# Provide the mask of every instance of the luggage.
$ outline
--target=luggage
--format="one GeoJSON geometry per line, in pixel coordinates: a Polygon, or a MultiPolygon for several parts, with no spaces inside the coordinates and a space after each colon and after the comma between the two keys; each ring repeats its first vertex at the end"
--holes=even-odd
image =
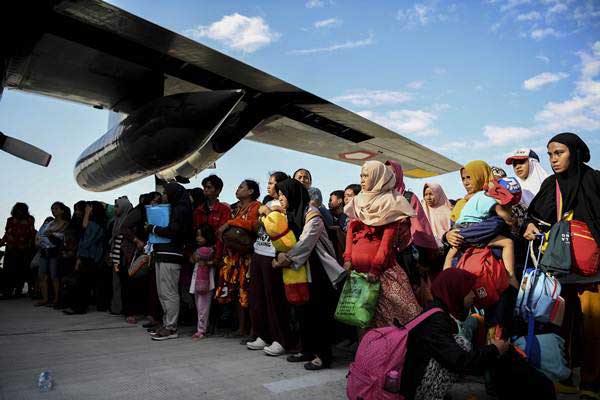
{"type": "Polygon", "coordinates": [[[564,315],[564,299],[560,298],[561,288],[561,284],[557,279],[542,271],[538,268],[539,252],[536,258],[534,254],[533,241],[530,242],[525,262],[525,270],[522,277],[519,289],[515,311],[515,315],[520,316],[523,320],[528,321],[530,316],[537,322],[546,323],[553,323],[560,326],[564,315]],[[527,266],[530,255],[535,268],[528,268],[527,266]]]}
{"type": "Polygon", "coordinates": [[[600,260],[600,249],[586,223],[582,221],[572,220],[570,224],[571,251],[573,272],[585,276],[592,276],[599,272],[600,260]]]}
{"type": "Polygon", "coordinates": [[[486,308],[496,303],[500,298],[501,293],[508,287],[509,283],[508,275],[502,261],[495,258],[490,248],[486,247],[482,248],[469,247],[464,253],[458,262],[456,267],[469,272],[476,276],[476,281],[474,291],[476,295],[475,304],[478,308],[486,308]]]}
{"type": "MultiPolygon", "coordinates": [[[[539,370],[545,374],[549,378],[554,381],[559,381],[567,379],[571,374],[571,369],[567,368],[567,363],[565,359],[565,340],[556,334],[550,334],[544,334],[536,335],[534,339],[536,352],[529,357],[530,362],[539,370]]],[[[526,337],[520,337],[513,344],[523,350],[526,348],[526,337]]]]}
{"type": "MultiPolygon", "coordinates": [[[[146,206],[146,212],[148,223],[160,227],[165,227],[169,225],[170,215],[170,204],[160,204],[153,206],[146,206]]],[[[151,244],[161,244],[170,243],[171,240],[168,238],[161,237],[152,233],[150,233],[148,241],[151,244]]]]}
{"type": "Polygon", "coordinates": [[[383,389],[389,372],[401,377],[405,359],[410,331],[423,321],[436,312],[442,312],[441,308],[432,308],[411,321],[404,327],[398,327],[394,326],[370,330],[363,337],[358,348],[354,362],[350,366],[348,377],[346,393],[350,400],[397,400],[404,398],[397,393],[391,393],[383,389]]]}
{"type": "Polygon", "coordinates": [[[130,277],[139,278],[143,277],[147,275],[151,268],[151,259],[150,255],[144,254],[135,255],[128,269],[128,276],[130,277]]]}
{"type": "Polygon", "coordinates": [[[366,280],[367,274],[352,271],[345,283],[335,312],[335,319],[345,324],[364,328],[368,327],[371,320],[375,312],[379,296],[380,286],[380,282],[371,283],[366,280]]]}
{"type": "Polygon", "coordinates": [[[571,246],[570,223],[563,219],[562,204],[562,195],[559,186],[558,181],[556,181],[555,189],[557,221],[546,235],[546,240],[542,249],[544,253],[539,265],[544,272],[550,272],[557,275],[565,274],[569,274],[571,269],[571,246]]]}

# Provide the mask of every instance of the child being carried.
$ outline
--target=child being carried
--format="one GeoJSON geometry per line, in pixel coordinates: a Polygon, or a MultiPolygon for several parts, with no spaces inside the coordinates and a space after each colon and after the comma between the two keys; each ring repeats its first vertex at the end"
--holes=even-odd
{"type": "MultiPolygon", "coordinates": [[[[504,229],[504,224],[511,226],[516,222],[512,216],[512,206],[518,204],[521,198],[521,188],[516,179],[508,177],[491,181],[487,189],[474,194],[465,205],[454,227],[463,237],[466,246],[481,247],[493,247],[502,249],[502,259],[509,276],[509,281],[516,289],[519,285],[514,274],[514,244],[512,239],[498,233],[504,229]]],[[[450,268],[453,260],[459,249],[453,246],[447,254],[444,265],[444,269],[450,268]]]]}

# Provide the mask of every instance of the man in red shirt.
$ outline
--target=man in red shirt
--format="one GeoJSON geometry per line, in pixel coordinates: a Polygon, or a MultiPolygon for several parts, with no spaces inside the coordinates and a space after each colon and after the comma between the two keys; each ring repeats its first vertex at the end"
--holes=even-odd
{"type": "MultiPolygon", "coordinates": [[[[202,224],[207,224],[211,226],[215,233],[226,223],[230,220],[232,215],[230,207],[223,203],[219,202],[218,198],[223,188],[223,182],[217,175],[210,175],[202,180],[202,184],[206,201],[198,206],[193,212],[194,231],[202,224]]],[[[216,260],[221,259],[223,252],[223,245],[221,239],[216,237],[216,260]]]]}

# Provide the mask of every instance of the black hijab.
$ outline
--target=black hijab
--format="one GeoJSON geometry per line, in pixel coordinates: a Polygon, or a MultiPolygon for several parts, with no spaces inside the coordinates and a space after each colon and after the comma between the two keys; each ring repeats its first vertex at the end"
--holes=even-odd
{"type": "Polygon", "coordinates": [[[298,240],[303,230],[305,219],[305,215],[309,206],[310,200],[308,192],[300,182],[294,179],[287,179],[277,184],[276,188],[284,194],[288,201],[287,216],[289,228],[293,231],[298,240]]]}
{"type": "Polygon", "coordinates": [[[563,144],[569,148],[570,156],[570,164],[567,171],[549,176],[542,184],[540,191],[533,200],[528,210],[531,216],[549,223],[556,223],[556,182],[558,181],[563,201],[563,212],[574,210],[574,219],[586,222],[596,241],[600,246],[600,172],[593,169],[585,164],[591,160],[590,150],[580,137],[573,133],[561,133],[552,138],[547,144],[554,142],[563,144]]]}

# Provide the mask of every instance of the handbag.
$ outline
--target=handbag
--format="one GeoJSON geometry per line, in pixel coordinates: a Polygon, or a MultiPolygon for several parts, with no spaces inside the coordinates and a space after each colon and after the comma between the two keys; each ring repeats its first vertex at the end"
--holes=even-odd
{"type": "Polygon", "coordinates": [[[573,272],[585,276],[592,276],[599,272],[600,261],[600,248],[596,242],[588,226],[584,221],[572,220],[570,224],[571,252],[573,272]]]}
{"type": "Polygon", "coordinates": [[[373,316],[378,302],[380,287],[380,282],[371,283],[366,280],[367,274],[352,271],[349,278],[345,282],[335,313],[335,319],[346,324],[363,328],[368,327],[373,316]]]}
{"type": "Polygon", "coordinates": [[[486,308],[498,302],[502,293],[509,285],[509,279],[506,270],[502,261],[495,258],[490,248],[488,247],[481,248],[469,247],[464,253],[458,262],[456,268],[462,269],[473,274],[476,278],[475,286],[473,291],[476,295],[475,304],[478,308],[486,308]]]}
{"type": "Polygon", "coordinates": [[[139,278],[143,277],[148,274],[151,268],[151,259],[150,255],[144,253],[140,254],[136,252],[128,269],[128,276],[131,277],[139,278]]]}
{"type": "Polygon", "coordinates": [[[556,181],[556,194],[557,222],[553,225],[548,234],[545,251],[539,265],[541,270],[558,275],[569,274],[571,269],[571,230],[570,223],[562,218],[562,197],[559,186],[558,181],[556,181]]]}

